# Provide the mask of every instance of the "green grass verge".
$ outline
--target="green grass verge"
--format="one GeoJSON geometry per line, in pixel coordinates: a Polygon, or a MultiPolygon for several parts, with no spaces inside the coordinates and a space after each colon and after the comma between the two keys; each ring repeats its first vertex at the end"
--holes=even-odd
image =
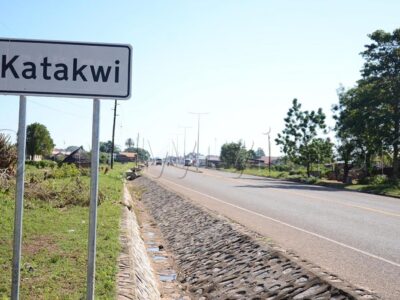
{"type": "MultiPolygon", "coordinates": [[[[334,188],[339,189],[345,189],[355,191],[370,193],[389,196],[396,197],[400,197],[400,188],[398,185],[386,183],[384,184],[345,184],[341,182],[329,180],[321,179],[307,180],[306,177],[302,183],[312,184],[334,188]]],[[[271,172],[268,171],[268,169],[261,169],[254,168],[242,170],[244,174],[267,177],[271,178],[275,178],[298,181],[298,175],[289,175],[289,172],[271,170],[271,172]]],[[[228,169],[221,169],[228,172],[241,173],[233,168],[228,169]]]]}
{"type": "MultiPolygon", "coordinates": [[[[89,212],[89,207],[72,205],[61,208],[57,208],[49,202],[38,200],[25,201],[23,233],[22,267],[21,276],[21,299],[85,299],[86,281],[88,224],[89,212]]],[[[100,190],[104,195],[104,199],[98,209],[97,259],[96,264],[96,299],[110,299],[115,298],[116,288],[117,257],[120,251],[119,238],[119,223],[121,215],[120,200],[122,196],[122,172],[126,170],[129,166],[116,164],[113,171],[100,175],[99,184],[100,190]]],[[[9,299],[11,287],[11,275],[13,223],[14,217],[14,200],[12,196],[0,192],[0,209],[1,213],[0,228],[0,299],[9,299]]],[[[89,185],[89,177],[83,177],[84,184],[89,185]]],[[[59,185],[66,179],[57,179],[59,185]]]]}
{"type": "MultiPolygon", "coordinates": [[[[289,175],[289,173],[290,172],[270,170],[272,171],[270,173],[269,170],[264,168],[256,169],[258,168],[249,168],[251,169],[247,169],[243,170],[243,174],[259,176],[274,178],[287,178],[289,175]]],[[[222,170],[230,172],[239,173],[242,171],[237,171],[237,170],[233,168],[228,168],[230,169],[220,169],[222,170]]]]}
{"type": "Polygon", "coordinates": [[[347,184],[346,189],[358,191],[371,193],[396,197],[400,198],[400,187],[396,185],[390,184],[369,185],[353,184],[355,185],[348,185],[347,184]]]}

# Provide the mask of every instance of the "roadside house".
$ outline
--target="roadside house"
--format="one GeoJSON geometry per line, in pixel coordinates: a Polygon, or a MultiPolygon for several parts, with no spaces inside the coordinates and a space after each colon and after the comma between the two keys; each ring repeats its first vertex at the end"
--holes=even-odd
{"type": "Polygon", "coordinates": [[[66,157],[65,158],[62,162],[63,163],[72,163],[76,165],[78,167],[84,167],[82,168],[90,167],[91,163],[90,157],[90,153],[86,152],[83,148],[82,146],[81,146],[66,157]]]}
{"type": "MultiPolygon", "coordinates": [[[[269,165],[269,156],[263,156],[258,158],[249,160],[249,163],[253,166],[258,167],[256,166],[264,167],[269,165]]],[[[271,156],[271,165],[275,165],[279,164],[281,157],[273,156],[271,156]]]]}
{"type": "Polygon", "coordinates": [[[219,168],[221,164],[221,161],[219,156],[217,155],[210,155],[206,156],[206,161],[207,167],[214,168],[219,168]]]}
{"type": "Polygon", "coordinates": [[[126,163],[131,162],[135,162],[136,160],[136,153],[130,152],[121,152],[117,154],[116,153],[115,160],[117,162],[126,163]]]}
{"type": "Polygon", "coordinates": [[[60,149],[54,148],[50,156],[46,157],[49,159],[58,162],[62,162],[67,156],[71,154],[71,152],[69,151],[63,150],[65,149],[60,149]]]}

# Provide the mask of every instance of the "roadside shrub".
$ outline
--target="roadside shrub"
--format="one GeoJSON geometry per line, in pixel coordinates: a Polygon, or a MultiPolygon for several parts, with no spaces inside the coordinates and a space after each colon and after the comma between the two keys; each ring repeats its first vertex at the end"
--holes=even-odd
{"type": "Polygon", "coordinates": [[[79,170],[81,176],[90,176],[90,169],[88,168],[81,168],[77,169],[79,170]]]}
{"type": "Polygon", "coordinates": [[[0,169],[0,192],[7,193],[7,194],[15,188],[15,178],[9,175],[8,170],[9,169],[0,169]]]}
{"type": "Polygon", "coordinates": [[[305,175],[305,171],[301,170],[296,170],[292,169],[289,171],[289,175],[299,175],[303,176],[305,175]]]}
{"type": "Polygon", "coordinates": [[[387,183],[394,187],[400,188],[400,180],[397,178],[389,177],[388,176],[387,183]]]}
{"type": "Polygon", "coordinates": [[[295,174],[297,175],[291,175],[287,176],[288,179],[293,180],[299,181],[304,177],[301,175],[295,174]]]}
{"type": "Polygon", "coordinates": [[[17,153],[15,145],[12,144],[9,136],[4,134],[0,133],[0,169],[6,169],[8,173],[12,172],[14,170],[17,160],[17,153]]]}
{"type": "Polygon", "coordinates": [[[359,184],[370,184],[371,182],[371,177],[365,176],[363,177],[361,177],[358,181],[359,184]]]}
{"type": "Polygon", "coordinates": [[[42,164],[40,164],[42,168],[48,168],[55,169],[53,168],[57,167],[57,163],[54,161],[46,160],[44,160],[40,162],[42,164]]]}
{"type": "Polygon", "coordinates": [[[317,183],[318,179],[317,177],[312,176],[310,177],[302,178],[302,180],[301,181],[308,184],[313,184],[317,183]]]}
{"type": "Polygon", "coordinates": [[[54,170],[52,174],[53,177],[56,178],[61,178],[76,177],[80,175],[81,175],[81,173],[79,169],[73,164],[62,164],[61,166],[55,169],[54,170]]]}
{"type": "MultiPolygon", "coordinates": [[[[27,182],[25,185],[25,197],[28,201],[37,200],[43,201],[49,203],[52,207],[61,208],[69,206],[89,206],[90,198],[90,191],[89,182],[83,181],[81,177],[77,176],[78,177],[63,181],[61,185],[58,179],[54,179],[36,182],[27,182]]],[[[99,205],[105,200],[105,193],[100,188],[98,197],[99,205]]]]}
{"type": "Polygon", "coordinates": [[[376,185],[387,184],[389,183],[389,180],[387,176],[385,175],[377,175],[373,177],[370,180],[370,184],[376,185]]]}
{"type": "MultiPolygon", "coordinates": [[[[25,208],[32,208],[40,204],[40,202],[45,202],[56,208],[60,208],[72,206],[89,206],[90,196],[90,179],[81,175],[81,171],[89,173],[90,169],[79,169],[74,165],[68,165],[66,164],[61,167],[54,169],[51,173],[48,169],[40,170],[35,170],[31,169],[26,175],[25,180],[25,208]]],[[[15,178],[7,180],[0,180],[0,192],[6,193],[8,197],[15,198],[15,178]]],[[[99,205],[106,200],[109,195],[109,191],[103,187],[99,187],[99,205]]]]}
{"type": "Polygon", "coordinates": [[[102,152],[100,152],[99,158],[99,162],[102,164],[106,164],[108,161],[108,155],[109,157],[108,153],[102,152]]]}
{"type": "Polygon", "coordinates": [[[281,172],[277,174],[277,178],[285,178],[286,177],[286,173],[285,172],[281,172]]]}
{"type": "Polygon", "coordinates": [[[275,165],[274,164],[273,169],[277,171],[281,171],[288,172],[292,170],[292,166],[282,164],[280,165],[275,165]]]}
{"type": "Polygon", "coordinates": [[[47,160],[43,160],[39,161],[27,161],[26,164],[29,165],[33,166],[39,169],[49,168],[54,169],[57,165],[57,163],[53,161],[47,160]]]}

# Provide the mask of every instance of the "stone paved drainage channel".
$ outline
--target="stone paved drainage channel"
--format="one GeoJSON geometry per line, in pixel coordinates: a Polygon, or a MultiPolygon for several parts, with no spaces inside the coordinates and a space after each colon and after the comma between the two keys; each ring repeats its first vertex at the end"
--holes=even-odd
{"type": "Polygon", "coordinates": [[[166,248],[174,255],[178,282],[191,293],[191,297],[198,299],[314,299],[378,299],[375,295],[363,289],[355,287],[341,280],[335,276],[322,271],[317,267],[302,260],[294,254],[287,254],[257,239],[257,235],[244,230],[241,226],[232,223],[200,208],[189,201],[163,188],[151,180],[142,177],[133,182],[134,186],[144,189],[141,200],[158,225],[166,242],[166,248]]]}
{"type": "Polygon", "coordinates": [[[145,248],[152,265],[154,273],[157,278],[159,283],[158,285],[162,300],[189,300],[190,298],[187,292],[183,290],[183,286],[178,284],[176,280],[177,275],[174,266],[173,260],[169,252],[164,248],[165,242],[158,227],[151,216],[146,211],[140,201],[135,201],[134,205],[137,209],[135,210],[139,220],[141,236],[144,242],[145,248]]]}

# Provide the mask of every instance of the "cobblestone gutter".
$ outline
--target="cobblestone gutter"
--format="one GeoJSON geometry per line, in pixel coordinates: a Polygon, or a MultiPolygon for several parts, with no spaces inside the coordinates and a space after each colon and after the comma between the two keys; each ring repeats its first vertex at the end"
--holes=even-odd
{"type": "Polygon", "coordinates": [[[123,214],[121,224],[121,234],[120,239],[122,247],[121,253],[118,259],[118,267],[119,271],[117,275],[117,299],[122,300],[156,300],[160,299],[160,294],[157,287],[157,282],[154,276],[150,262],[146,252],[146,248],[143,241],[140,236],[139,226],[135,214],[130,210],[133,206],[132,199],[125,185],[124,189],[123,214]]]}
{"type": "Polygon", "coordinates": [[[335,276],[322,271],[301,261],[298,257],[284,253],[255,238],[255,233],[247,234],[238,226],[198,207],[174,193],[163,188],[147,178],[139,178],[133,184],[145,189],[142,195],[142,201],[152,216],[156,221],[167,243],[167,249],[173,253],[178,273],[177,279],[191,294],[194,299],[303,299],[378,299],[374,295],[362,289],[351,286],[335,276]]]}

